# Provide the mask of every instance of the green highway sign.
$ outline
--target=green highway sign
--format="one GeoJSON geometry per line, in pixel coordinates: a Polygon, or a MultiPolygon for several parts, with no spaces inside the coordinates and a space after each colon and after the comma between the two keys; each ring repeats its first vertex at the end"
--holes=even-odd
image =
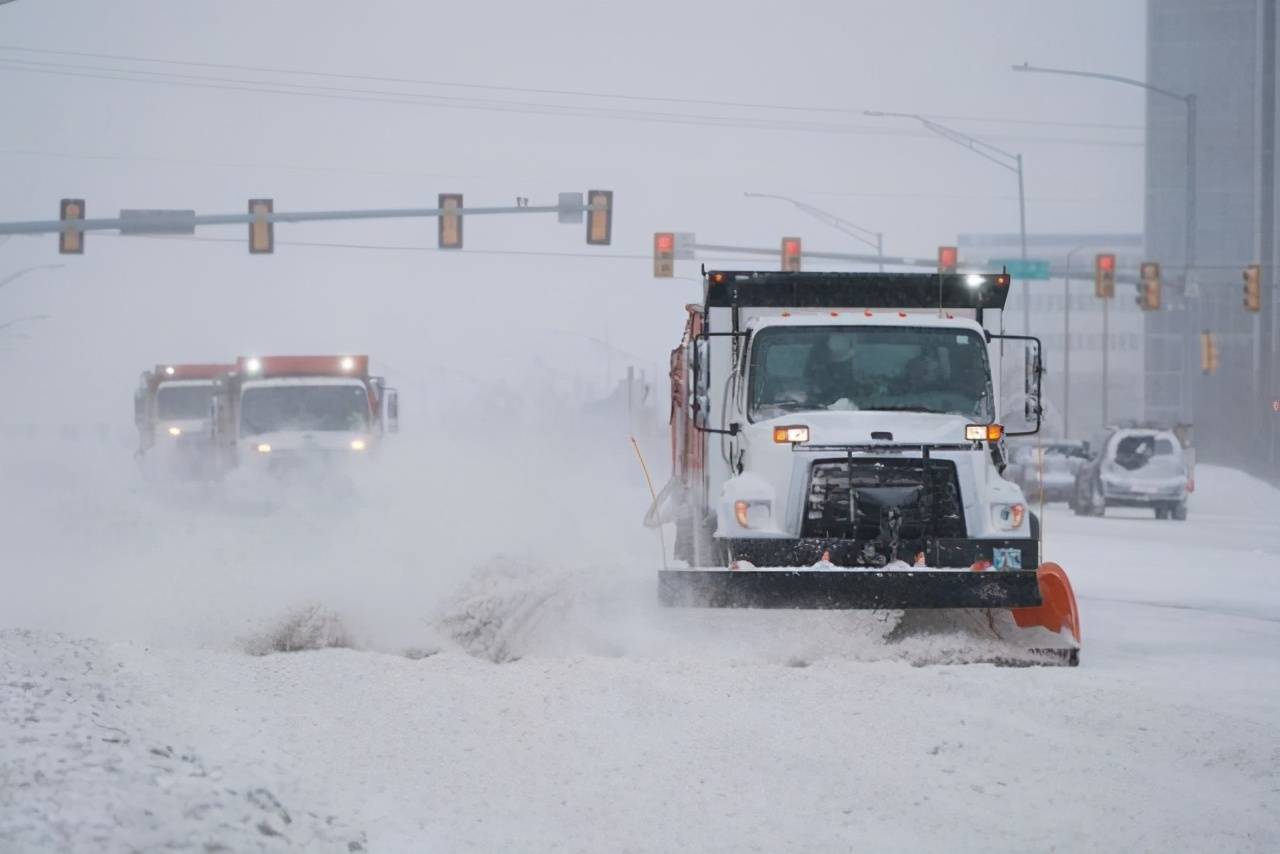
{"type": "Polygon", "coordinates": [[[995,258],[990,261],[991,267],[996,270],[1004,268],[1013,279],[1047,280],[1050,278],[1050,262],[1045,259],[1009,259],[995,258]]]}

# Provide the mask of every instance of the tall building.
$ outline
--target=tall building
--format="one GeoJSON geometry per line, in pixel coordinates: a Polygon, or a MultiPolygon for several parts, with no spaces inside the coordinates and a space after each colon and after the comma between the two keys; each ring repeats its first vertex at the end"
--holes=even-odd
{"type": "Polygon", "coordinates": [[[1165,275],[1167,308],[1145,316],[1145,410],[1149,419],[1173,424],[1193,416],[1198,459],[1280,472],[1280,412],[1273,411],[1273,401],[1280,400],[1277,335],[1280,313],[1277,297],[1279,175],[1276,168],[1277,110],[1277,0],[1148,0],[1147,82],[1167,93],[1147,92],[1145,238],[1147,258],[1161,262],[1165,275]],[[1242,270],[1252,263],[1262,264],[1262,312],[1244,310],[1242,270]],[[1213,376],[1201,373],[1198,337],[1203,330],[1214,334],[1221,364],[1213,376]],[[1194,174],[1194,213],[1188,241],[1187,188],[1189,174],[1194,174]],[[1194,114],[1194,173],[1188,163],[1188,118],[1194,114]],[[1183,273],[1189,253],[1192,262],[1185,291],[1183,273]]]}

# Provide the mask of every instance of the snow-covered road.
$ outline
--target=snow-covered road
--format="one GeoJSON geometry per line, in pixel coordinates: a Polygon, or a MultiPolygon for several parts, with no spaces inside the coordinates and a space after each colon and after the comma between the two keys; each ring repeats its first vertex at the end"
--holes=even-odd
{"type": "MultiPolygon", "coordinates": [[[[11,562],[1,578],[27,594],[0,607],[0,850],[265,850],[402,851],[509,850],[1280,851],[1280,493],[1240,474],[1204,467],[1188,522],[1157,522],[1136,513],[1081,520],[1054,506],[1045,517],[1046,554],[1068,567],[1081,599],[1085,647],[1080,668],[1005,669],[985,665],[912,667],[910,650],[885,649],[873,617],[834,614],[776,615],[757,623],[657,610],[646,574],[558,564],[539,557],[490,561],[485,547],[459,532],[470,576],[459,593],[443,593],[412,622],[392,602],[438,590],[407,573],[402,543],[373,553],[382,568],[367,581],[390,597],[364,596],[334,581],[356,550],[324,564],[334,532],[304,520],[268,562],[304,559],[324,568],[317,596],[351,622],[359,647],[254,657],[242,651],[257,619],[283,604],[250,577],[263,568],[190,521],[166,547],[142,546],[127,508],[101,522],[105,531],[133,525],[120,542],[76,532],[101,547],[98,567],[70,566],[83,546],[46,538],[48,579],[22,585],[11,562]],[[218,545],[219,575],[169,590],[154,575],[154,563],[218,545]],[[218,579],[226,575],[262,605],[232,613],[218,579]],[[128,611],[128,622],[92,617],[94,595],[128,611]],[[152,572],[133,575],[120,569],[141,552],[152,572]],[[314,549],[295,543],[304,528],[322,542],[314,549]],[[396,631],[378,632],[381,612],[396,631]]],[[[29,543],[10,552],[36,562],[40,549],[29,543]]],[[[156,521],[170,526],[182,511],[169,508],[156,521]]],[[[413,525],[407,514],[377,524],[413,525]]],[[[386,540],[377,527],[361,543],[386,540]]]]}

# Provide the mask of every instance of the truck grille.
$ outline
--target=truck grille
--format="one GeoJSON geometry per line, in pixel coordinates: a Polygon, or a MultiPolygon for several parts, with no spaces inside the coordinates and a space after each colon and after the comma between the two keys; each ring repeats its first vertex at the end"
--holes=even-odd
{"type": "Polygon", "coordinates": [[[923,459],[856,459],[849,460],[820,460],[812,465],[801,536],[808,537],[890,542],[921,540],[925,538],[962,538],[967,535],[955,464],[949,460],[930,460],[926,463],[923,459]]]}

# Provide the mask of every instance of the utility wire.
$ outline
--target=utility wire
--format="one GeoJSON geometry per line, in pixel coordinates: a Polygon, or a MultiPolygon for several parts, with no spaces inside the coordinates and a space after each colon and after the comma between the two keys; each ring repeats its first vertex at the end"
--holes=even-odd
{"type": "MultiPolygon", "coordinates": [[[[143,154],[136,155],[46,151],[31,149],[0,150],[0,157],[30,157],[113,162],[150,162],[211,168],[293,171],[316,173],[331,173],[397,177],[427,178],[466,181],[482,180],[493,176],[467,175],[421,172],[410,169],[368,169],[335,166],[217,161],[159,156],[143,154]]],[[[1017,201],[1017,195],[982,195],[966,193],[937,193],[807,190],[793,191],[796,195],[884,198],[947,199],[962,200],[1017,201]]],[[[1094,205],[1121,199],[1056,197],[1027,196],[1027,200],[1039,203],[1088,204],[1094,205]]],[[[511,180],[543,180],[537,176],[515,176],[511,180]]],[[[590,170],[593,174],[600,175],[623,170],[590,170]]]]}
{"type": "MultiPolygon", "coordinates": [[[[0,67],[14,71],[55,76],[294,96],[339,100],[421,106],[440,108],[577,118],[616,119],[654,123],[855,135],[923,137],[922,133],[842,123],[807,122],[746,116],[715,115],[592,107],[582,105],[524,102],[437,95],[389,90],[363,89],[165,72],[155,72],[14,59],[0,59],[0,67]]],[[[1070,137],[1020,137],[999,136],[1001,140],[1134,148],[1143,146],[1141,142],[1070,137]]]]}
{"type": "MultiPolygon", "coordinates": [[[[541,88],[336,72],[276,67],[207,62],[68,50],[33,48],[0,44],[0,51],[211,69],[300,76],[505,92],[641,102],[682,104],[782,111],[858,115],[864,111],[854,108],[811,105],[797,105],[714,99],[685,98],[578,90],[541,88]]],[[[1106,123],[1074,122],[1017,118],[999,118],[947,115],[937,115],[931,117],[946,120],[1004,124],[1019,124],[1123,130],[1142,130],[1144,126],[1106,123]]]]}

